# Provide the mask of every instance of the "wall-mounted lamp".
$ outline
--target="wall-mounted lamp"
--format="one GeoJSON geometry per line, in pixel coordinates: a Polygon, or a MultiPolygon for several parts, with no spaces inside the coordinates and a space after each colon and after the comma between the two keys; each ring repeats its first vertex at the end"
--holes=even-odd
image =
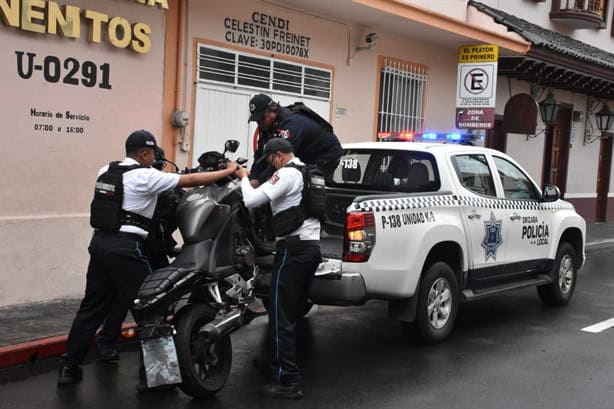
{"type": "Polygon", "coordinates": [[[590,98],[587,101],[587,111],[585,125],[584,145],[595,142],[599,138],[607,137],[607,131],[610,129],[614,122],[614,113],[609,108],[607,102],[602,102],[602,106],[599,111],[595,112],[595,110],[598,105],[598,101],[594,99],[590,98]],[[597,128],[601,134],[593,136],[595,130],[590,119],[592,113],[595,117],[595,123],[597,128]]]}
{"type": "Polygon", "coordinates": [[[555,98],[551,90],[549,90],[548,96],[541,102],[539,104],[540,115],[543,123],[547,126],[546,127],[553,125],[556,118],[560,104],[555,98]]]}
{"type": "Polygon", "coordinates": [[[551,89],[550,89],[546,98],[538,103],[539,107],[540,115],[541,119],[546,128],[533,135],[527,135],[527,141],[529,137],[530,138],[534,138],[543,133],[546,132],[554,125],[560,104],[555,98],[553,93],[551,89]]]}
{"type": "Polygon", "coordinates": [[[614,112],[611,111],[607,103],[603,103],[602,109],[595,114],[597,126],[599,130],[603,133],[607,132],[611,127],[614,120],[614,112]]]}

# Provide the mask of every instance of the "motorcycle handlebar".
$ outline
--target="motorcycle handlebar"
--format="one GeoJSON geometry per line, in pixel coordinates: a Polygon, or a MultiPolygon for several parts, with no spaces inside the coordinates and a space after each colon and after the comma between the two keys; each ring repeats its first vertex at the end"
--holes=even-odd
{"type": "MultiPolygon", "coordinates": [[[[194,168],[189,168],[187,167],[182,170],[178,170],[177,173],[182,174],[186,174],[202,172],[218,170],[225,169],[226,167],[226,162],[228,162],[228,158],[225,163],[219,163],[217,169],[212,168],[208,168],[206,169],[200,166],[200,165],[194,168]]],[[[248,162],[248,159],[243,157],[238,157],[235,162],[240,165],[243,165],[248,162]]]]}

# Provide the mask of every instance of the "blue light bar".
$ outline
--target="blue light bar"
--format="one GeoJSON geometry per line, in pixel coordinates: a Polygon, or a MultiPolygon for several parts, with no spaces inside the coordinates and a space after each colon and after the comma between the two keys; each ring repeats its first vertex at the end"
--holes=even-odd
{"type": "Polygon", "coordinates": [[[450,133],[446,135],[446,137],[447,139],[455,141],[459,141],[461,138],[461,134],[459,133],[450,133]]]}
{"type": "Polygon", "coordinates": [[[422,139],[433,140],[437,140],[437,134],[435,133],[426,133],[422,135],[422,139]]]}

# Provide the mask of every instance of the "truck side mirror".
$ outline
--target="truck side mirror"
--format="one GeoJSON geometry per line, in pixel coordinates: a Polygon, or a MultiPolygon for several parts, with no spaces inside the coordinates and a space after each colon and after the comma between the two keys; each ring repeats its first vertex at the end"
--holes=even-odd
{"type": "Polygon", "coordinates": [[[554,185],[545,185],[543,189],[542,196],[543,201],[546,202],[552,202],[557,201],[562,196],[558,187],[554,185]]]}

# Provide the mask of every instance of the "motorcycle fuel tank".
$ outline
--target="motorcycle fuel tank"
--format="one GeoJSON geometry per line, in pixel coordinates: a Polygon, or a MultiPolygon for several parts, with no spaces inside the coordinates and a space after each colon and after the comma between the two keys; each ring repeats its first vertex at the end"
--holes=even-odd
{"type": "Polygon", "coordinates": [[[230,206],[218,203],[213,197],[210,186],[195,189],[185,195],[177,206],[177,218],[178,226],[185,243],[193,243],[213,238],[216,236],[230,212],[230,206]]]}

